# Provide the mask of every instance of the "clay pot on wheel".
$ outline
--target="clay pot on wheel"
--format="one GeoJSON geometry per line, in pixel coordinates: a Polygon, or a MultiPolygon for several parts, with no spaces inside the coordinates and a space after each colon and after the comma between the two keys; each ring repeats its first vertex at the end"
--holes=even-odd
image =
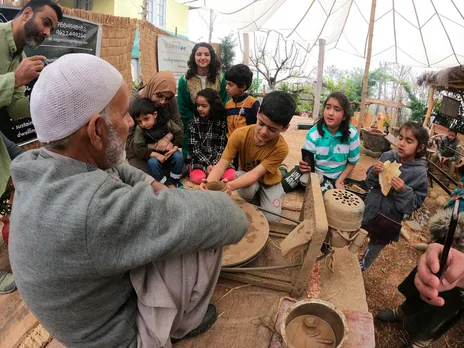
{"type": "Polygon", "coordinates": [[[227,187],[225,183],[221,181],[211,181],[206,184],[207,189],[211,191],[218,191],[225,192],[227,189],[227,187]]]}

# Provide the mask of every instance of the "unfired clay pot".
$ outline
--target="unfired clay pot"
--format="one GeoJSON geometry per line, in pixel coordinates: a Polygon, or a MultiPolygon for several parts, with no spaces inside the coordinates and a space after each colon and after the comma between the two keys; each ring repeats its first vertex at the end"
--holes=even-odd
{"type": "Polygon", "coordinates": [[[220,191],[225,192],[227,189],[226,185],[224,182],[220,181],[211,181],[206,184],[207,189],[211,191],[220,191]]]}
{"type": "Polygon", "coordinates": [[[347,339],[348,333],[348,328],[346,319],[343,313],[337,309],[329,302],[317,299],[305,300],[297,302],[291,307],[288,310],[282,321],[280,329],[283,341],[282,344],[284,348],[300,348],[312,346],[323,346],[329,348],[341,348],[347,339]],[[299,328],[294,326],[292,322],[308,316],[311,316],[309,322],[304,321],[299,328]],[[324,335],[322,324],[329,325],[333,336],[328,335],[326,331],[324,335]],[[320,341],[319,343],[308,345],[310,340],[320,341]],[[319,324],[310,322],[315,319],[319,324]],[[298,332],[294,332],[296,328],[298,332]]]}

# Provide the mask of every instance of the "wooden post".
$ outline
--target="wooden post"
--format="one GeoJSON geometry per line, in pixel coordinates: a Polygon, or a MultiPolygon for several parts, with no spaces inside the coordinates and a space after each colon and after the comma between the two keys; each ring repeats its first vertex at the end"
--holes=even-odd
{"type": "Polygon", "coordinates": [[[321,248],[328,232],[328,224],[324,201],[317,174],[312,172],[306,186],[305,196],[299,219],[301,221],[306,220],[310,220],[314,225],[315,230],[308,248],[304,257],[303,264],[297,277],[290,296],[297,298],[305,294],[305,291],[312,276],[312,272],[321,248]]]}
{"type": "Polygon", "coordinates": [[[361,104],[360,109],[360,113],[358,127],[358,132],[362,127],[366,111],[365,108],[366,105],[365,100],[367,97],[368,84],[369,72],[372,50],[372,43],[374,31],[374,25],[376,6],[376,0],[372,0],[370,20],[368,34],[368,43],[364,74],[363,83],[361,104]]]}
{"type": "Polygon", "coordinates": [[[430,120],[430,118],[435,102],[434,97],[433,99],[435,88],[431,86],[429,89],[428,110],[427,108],[427,111],[426,116],[424,120],[423,126],[427,128],[428,128],[428,124],[430,120]]]}
{"type": "Polygon", "coordinates": [[[319,49],[318,68],[317,81],[314,101],[313,108],[313,112],[312,116],[315,121],[319,118],[320,102],[321,94],[322,90],[323,76],[324,63],[325,43],[326,43],[325,39],[319,39],[319,49]]]}
{"type": "Polygon", "coordinates": [[[249,33],[243,33],[243,46],[244,44],[243,51],[243,64],[248,65],[250,65],[250,48],[249,33]]]}

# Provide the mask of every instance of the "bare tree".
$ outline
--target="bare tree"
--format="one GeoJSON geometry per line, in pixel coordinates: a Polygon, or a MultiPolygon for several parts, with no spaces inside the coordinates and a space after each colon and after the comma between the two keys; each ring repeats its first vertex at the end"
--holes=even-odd
{"type": "Polygon", "coordinates": [[[254,35],[254,48],[250,55],[250,62],[263,76],[271,87],[273,89],[278,83],[294,77],[303,77],[303,71],[309,50],[305,49],[297,43],[288,41],[279,33],[274,32],[277,36],[277,42],[274,41],[276,45],[272,47],[271,44],[272,40],[271,31],[267,31],[266,36],[258,39],[254,35]]]}
{"type": "Polygon", "coordinates": [[[210,9],[209,12],[209,18],[205,18],[202,13],[203,9],[199,9],[199,14],[201,18],[208,27],[208,42],[211,43],[214,30],[214,26],[218,16],[216,12],[210,9]]]}

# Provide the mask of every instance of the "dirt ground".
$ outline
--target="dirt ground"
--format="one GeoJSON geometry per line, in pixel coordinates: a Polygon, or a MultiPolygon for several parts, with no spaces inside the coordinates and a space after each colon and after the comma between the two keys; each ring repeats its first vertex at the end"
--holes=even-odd
{"type": "MultiPolygon", "coordinates": [[[[411,241],[401,238],[400,242],[391,244],[385,248],[370,269],[363,274],[369,311],[375,314],[379,309],[393,308],[403,303],[403,296],[397,291],[397,287],[416,265],[422,253],[415,250],[414,244],[426,241],[428,237],[427,232],[414,233],[410,231],[411,241]]],[[[376,319],[375,324],[376,348],[400,348],[407,342],[405,334],[400,327],[393,324],[384,324],[376,319]]],[[[302,140],[307,131],[297,129],[297,122],[307,122],[309,119],[298,118],[293,121],[291,126],[284,135],[290,149],[289,154],[284,162],[290,170],[301,159],[301,152],[302,140]]],[[[433,343],[430,347],[435,348],[464,348],[464,322],[461,322],[439,340],[433,343]]],[[[424,203],[431,215],[443,206],[436,202],[436,196],[448,196],[437,184],[429,190],[429,196],[424,203]]],[[[367,170],[377,160],[361,153],[361,159],[350,177],[360,180],[364,179],[367,170]]]]}

